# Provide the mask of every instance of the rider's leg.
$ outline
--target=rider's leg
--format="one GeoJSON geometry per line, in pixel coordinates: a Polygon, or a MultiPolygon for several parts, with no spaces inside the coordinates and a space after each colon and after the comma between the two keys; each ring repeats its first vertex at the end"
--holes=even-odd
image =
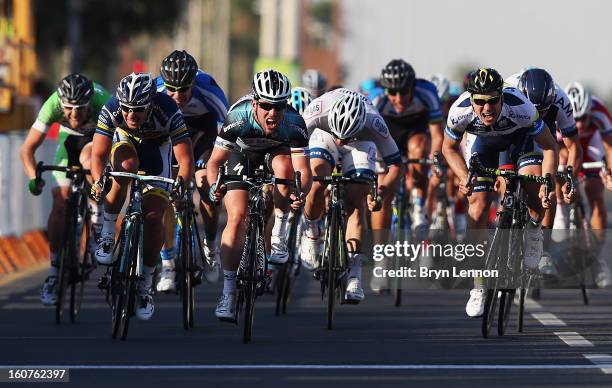
{"type": "MultiPolygon", "coordinates": [[[[291,187],[286,185],[274,185],[273,195],[274,205],[274,224],[271,231],[271,261],[280,264],[286,262],[288,258],[287,242],[286,239],[287,223],[290,207],[290,194],[295,190],[291,187]]],[[[275,177],[282,179],[293,179],[294,173],[292,162],[290,154],[283,153],[279,153],[272,156],[271,166],[275,177]]]]}
{"type": "Polygon", "coordinates": [[[602,254],[602,248],[605,243],[607,220],[607,212],[603,196],[604,186],[603,182],[599,176],[587,177],[585,184],[585,191],[591,212],[590,224],[594,238],[595,236],[596,244],[594,254],[597,259],[598,265],[598,273],[596,277],[596,282],[599,287],[606,287],[610,285],[610,271],[607,263],[605,259],[606,255],[602,254]]]}
{"type": "MultiPolygon", "coordinates": [[[[428,184],[427,176],[429,171],[429,167],[421,164],[409,164],[409,172],[414,182],[414,188],[415,198],[412,198],[414,204],[413,211],[413,228],[426,227],[429,223],[426,210],[426,203],[428,184]]],[[[407,146],[408,152],[408,157],[411,159],[424,158],[428,156],[429,148],[427,136],[425,132],[418,132],[409,137],[407,146]]]]}

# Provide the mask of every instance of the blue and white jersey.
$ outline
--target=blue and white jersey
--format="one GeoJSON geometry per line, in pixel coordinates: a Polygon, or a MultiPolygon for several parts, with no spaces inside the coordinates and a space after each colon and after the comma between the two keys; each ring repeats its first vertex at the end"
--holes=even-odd
{"type": "Polygon", "coordinates": [[[161,143],[171,140],[173,145],[188,137],[189,133],[185,125],[183,116],[173,99],[162,93],[156,93],[152,101],[152,106],[147,118],[141,127],[137,129],[130,129],[125,122],[121,110],[119,100],[114,96],[102,107],[97,124],[96,133],[112,138],[116,130],[122,131],[125,135],[139,142],[142,141],[153,140],[161,143]]]}
{"type": "Polygon", "coordinates": [[[392,133],[399,131],[428,129],[429,123],[439,122],[443,120],[439,99],[435,85],[426,79],[416,79],[412,100],[408,107],[402,112],[397,112],[389,100],[388,96],[384,93],[374,98],[373,103],[387,124],[392,133]]]}
{"type": "Polygon", "coordinates": [[[400,155],[397,145],[391,136],[387,127],[384,121],[369,99],[364,95],[344,88],[340,88],[328,92],[313,100],[308,106],[303,114],[309,133],[312,133],[317,128],[327,132],[331,132],[328,120],[329,112],[334,103],[340,98],[347,94],[358,94],[364,102],[366,106],[366,117],[364,127],[355,137],[358,140],[372,141],[376,145],[379,154],[388,166],[398,164],[402,161],[400,155]]]}
{"type": "Polygon", "coordinates": [[[503,136],[512,134],[517,131],[521,130],[525,131],[525,135],[531,136],[535,136],[541,133],[545,126],[535,107],[521,92],[514,88],[505,88],[503,91],[503,99],[501,112],[495,123],[491,126],[485,126],[472,108],[469,91],[464,92],[453,104],[450,109],[445,131],[445,135],[456,141],[461,141],[464,132],[478,136],[488,137],[491,136],[503,136]]]}
{"type": "MultiPolygon", "coordinates": [[[[219,131],[227,115],[229,104],[223,91],[218,85],[212,76],[198,69],[192,90],[192,97],[181,109],[187,126],[191,132],[206,131],[212,130],[210,124],[213,119],[216,124],[215,131],[219,131]]],[[[166,93],[166,88],[162,76],[157,76],[156,83],[158,92],[166,93]]]]}
{"type": "MultiPolygon", "coordinates": [[[[556,130],[560,132],[562,137],[571,137],[578,133],[577,132],[576,123],[573,114],[573,110],[568,97],[564,90],[559,85],[555,84],[555,98],[554,102],[542,118],[553,134],[556,138],[556,130]]],[[[516,73],[504,80],[507,85],[513,87],[517,87],[520,77],[522,73],[516,73]]]]}

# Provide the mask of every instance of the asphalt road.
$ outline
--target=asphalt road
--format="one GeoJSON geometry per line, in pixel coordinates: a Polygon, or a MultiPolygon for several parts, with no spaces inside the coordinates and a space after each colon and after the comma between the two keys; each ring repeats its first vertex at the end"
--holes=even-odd
{"type": "Polygon", "coordinates": [[[274,298],[266,295],[257,301],[253,343],[242,345],[241,327],[217,321],[212,312],[221,284],[199,286],[197,294],[196,327],[188,332],[182,329],[180,301],[176,295],[156,295],[156,313],[149,322],[132,321],[128,340],[124,342],[110,339],[110,310],[93,280],[88,283],[83,310],[77,324],[54,324],[54,309],[42,307],[38,299],[38,290],[47,270],[43,269],[6,284],[0,284],[0,369],[9,366],[63,366],[69,368],[71,385],[84,387],[135,386],[158,387],[220,384],[224,387],[260,384],[297,387],[326,386],[492,386],[612,386],[612,302],[612,290],[592,290],[590,306],[583,305],[578,290],[546,291],[539,302],[528,300],[525,333],[517,334],[514,322],[506,336],[483,339],[480,334],[480,319],[468,319],[464,311],[466,291],[413,290],[406,292],[403,306],[395,309],[389,296],[368,294],[365,302],[356,306],[343,305],[337,310],[335,330],[327,331],[325,324],[325,307],[321,299],[318,283],[302,272],[287,316],[274,317],[274,298]]]}

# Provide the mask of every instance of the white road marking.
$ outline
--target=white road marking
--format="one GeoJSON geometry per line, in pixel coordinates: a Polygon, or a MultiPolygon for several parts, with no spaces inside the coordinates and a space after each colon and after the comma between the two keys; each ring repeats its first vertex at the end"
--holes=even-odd
{"type": "Polygon", "coordinates": [[[555,332],[554,334],[556,335],[569,346],[574,347],[592,347],[595,345],[576,332],[555,332]]]}
{"type": "Polygon", "coordinates": [[[566,323],[559,319],[558,317],[551,313],[531,313],[532,317],[539,321],[539,322],[545,326],[567,326],[566,323]]]}
{"type": "Polygon", "coordinates": [[[589,360],[597,366],[601,367],[601,371],[606,374],[612,374],[612,355],[606,354],[587,353],[582,355],[589,360]]]}

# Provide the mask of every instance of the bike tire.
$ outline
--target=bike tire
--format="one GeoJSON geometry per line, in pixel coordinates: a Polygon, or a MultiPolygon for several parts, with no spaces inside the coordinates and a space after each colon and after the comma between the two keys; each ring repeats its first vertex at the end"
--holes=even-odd
{"type": "Polygon", "coordinates": [[[519,291],[518,322],[518,333],[522,333],[524,329],[524,311],[525,297],[527,292],[527,288],[520,288],[519,291]]]}
{"type": "MultiPolygon", "coordinates": [[[[498,297],[498,278],[493,278],[487,286],[485,297],[485,304],[483,313],[481,330],[483,338],[488,338],[495,319],[498,297]]],[[[497,269],[500,258],[500,254],[506,245],[506,234],[509,230],[498,227],[495,232],[489,251],[486,258],[485,265],[486,269],[497,269]]]]}
{"type": "Polygon", "coordinates": [[[499,303],[498,329],[498,335],[502,337],[505,333],[508,325],[511,309],[513,304],[514,298],[516,292],[515,288],[510,290],[502,290],[501,292],[502,294],[499,303]]]}
{"type": "Polygon", "coordinates": [[[286,262],[279,266],[276,274],[275,287],[275,315],[278,316],[283,313],[282,309],[284,294],[286,291],[286,285],[287,281],[288,269],[290,265],[290,259],[286,262]]]}
{"type": "Polygon", "coordinates": [[[193,299],[191,270],[193,267],[193,255],[191,243],[191,238],[192,236],[188,221],[183,216],[181,231],[181,235],[179,249],[179,259],[181,263],[181,272],[179,276],[181,283],[180,290],[182,302],[182,311],[183,327],[185,331],[194,326],[193,325],[193,299]]]}
{"type": "Polygon", "coordinates": [[[70,307],[70,318],[72,323],[75,323],[80,312],[83,298],[86,278],[90,269],[93,265],[93,259],[89,250],[90,230],[91,227],[87,200],[85,196],[81,196],[79,208],[79,212],[82,216],[83,224],[83,229],[79,239],[79,245],[74,247],[78,253],[78,260],[75,260],[76,268],[73,268],[72,273],[70,307]],[[84,238],[84,245],[81,244],[84,238]]]}
{"type": "Polygon", "coordinates": [[[66,212],[66,228],[62,240],[61,250],[59,256],[60,260],[59,262],[57,288],[57,296],[55,308],[55,320],[57,325],[61,324],[63,317],[66,296],[68,289],[68,284],[70,276],[70,272],[72,267],[70,261],[74,259],[74,254],[73,250],[74,242],[74,232],[76,221],[73,216],[72,210],[74,201],[70,199],[67,205],[66,212]]]}
{"type": "Polygon", "coordinates": [[[336,269],[335,271],[337,254],[339,253],[338,244],[339,235],[338,217],[337,210],[332,210],[332,211],[329,229],[331,231],[326,235],[329,239],[329,250],[327,253],[328,256],[326,260],[327,266],[327,329],[332,331],[334,323],[335,302],[337,291],[337,284],[336,269]]]}
{"type": "Polygon", "coordinates": [[[256,221],[252,219],[250,227],[250,245],[247,260],[246,272],[243,287],[244,285],[245,314],[244,315],[243,342],[245,344],[250,343],[252,339],[253,324],[254,318],[254,308],[256,292],[257,278],[256,264],[258,251],[257,249],[257,245],[259,237],[258,225],[256,221]]]}
{"type": "Polygon", "coordinates": [[[129,330],[130,319],[134,314],[134,309],[136,297],[136,284],[138,277],[137,269],[139,252],[142,248],[140,244],[142,232],[142,226],[139,222],[135,222],[132,237],[130,240],[128,269],[127,284],[124,307],[121,317],[121,340],[126,341],[129,330]]]}

